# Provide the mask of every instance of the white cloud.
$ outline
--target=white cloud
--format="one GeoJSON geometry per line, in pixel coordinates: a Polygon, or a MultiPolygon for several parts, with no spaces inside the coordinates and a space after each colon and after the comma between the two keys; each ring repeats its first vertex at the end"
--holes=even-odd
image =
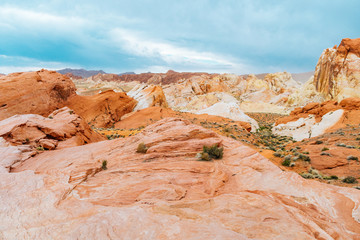
{"type": "Polygon", "coordinates": [[[4,25],[11,26],[16,27],[14,26],[19,26],[22,28],[26,28],[31,26],[30,30],[46,28],[52,28],[55,30],[59,30],[59,28],[65,29],[70,26],[73,28],[76,27],[81,27],[86,26],[87,21],[81,18],[77,17],[68,17],[53,15],[47,13],[39,12],[32,11],[19,8],[0,6],[0,22],[4,25]]]}
{"type": "MultiPolygon", "coordinates": [[[[148,37],[143,36],[139,33],[137,33],[124,29],[117,28],[110,31],[110,37],[115,44],[122,50],[134,55],[151,58],[157,58],[164,61],[169,65],[177,65],[181,68],[186,66],[190,67],[195,65],[198,69],[204,69],[216,71],[220,70],[225,71],[234,71],[238,72],[250,69],[244,64],[239,63],[234,59],[230,57],[227,58],[223,56],[209,52],[203,52],[183,47],[179,47],[163,41],[152,40],[148,37]]],[[[151,69],[159,69],[159,66],[152,66],[151,69]]],[[[161,68],[164,69],[163,65],[161,68]]]]}

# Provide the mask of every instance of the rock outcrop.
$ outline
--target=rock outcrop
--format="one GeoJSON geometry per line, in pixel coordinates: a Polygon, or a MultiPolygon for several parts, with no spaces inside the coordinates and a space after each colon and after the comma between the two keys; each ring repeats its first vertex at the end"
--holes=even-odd
{"type": "Polygon", "coordinates": [[[92,126],[99,127],[110,127],[118,121],[120,121],[121,117],[127,113],[131,112],[134,108],[137,102],[137,101],[130,97],[125,93],[117,93],[111,90],[109,90],[93,96],[79,96],[77,95],[70,98],[66,105],[73,110],[78,114],[84,118],[86,122],[92,126]]]}
{"type": "Polygon", "coordinates": [[[348,98],[343,100],[339,103],[331,100],[321,103],[310,103],[302,108],[297,108],[292,111],[289,116],[278,119],[273,130],[275,134],[293,136],[295,140],[301,140],[305,138],[316,137],[330,130],[334,130],[345,126],[348,124],[355,125],[360,124],[360,98],[348,98]]]}
{"type": "Polygon", "coordinates": [[[54,71],[40,70],[42,71],[23,73],[14,73],[0,78],[0,121],[16,114],[38,114],[43,116],[47,116],[55,110],[67,106],[73,110],[82,117],[89,123],[97,127],[101,127],[110,126],[120,120],[121,116],[132,111],[136,104],[136,100],[129,97],[124,93],[119,93],[109,90],[93,96],[80,96],[75,93],[76,89],[74,83],[67,77],[54,71]]]}
{"type": "Polygon", "coordinates": [[[320,57],[314,75],[314,84],[318,92],[324,95],[325,99],[333,99],[339,101],[345,98],[352,97],[360,97],[360,38],[356,39],[350,39],[346,38],[341,41],[339,47],[330,48],[325,50],[320,57]]]}
{"type": "Polygon", "coordinates": [[[105,140],[103,136],[92,131],[86,122],[81,117],[74,113],[71,109],[65,107],[51,113],[48,118],[35,114],[15,115],[9,118],[0,121],[0,165],[7,168],[11,167],[16,163],[23,161],[38,153],[37,149],[47,150],[51,150],[83,145],[89,143],[105,140]]]}
{"type": "Polygon", "coordinates": [[[137,103],[134,109],[134,111],[150,107],[159,106],[157,107],[162,107],[166,108],[168,105],[163,90],[161,86],[154,85],[150,85],[140,84],[136,86],[133,89],[127,93],[127,95],[133,98],[137,101],[137,103]]]}
{"type": "Polygon", "coordinates": [[[36,72],[14,73],[8,75],[0,78],[0,121],[16,114],[38,114],[44,116],[48,115],[55,110],[64,107],[71,96],[75,96],[76,89],[74,83],[67,77],[54,71],[41,70],[36,72]]]}
{"type": "Polygon", "coordinates": [[[195,112],[198,114],[206,114],[220,116],[222,117],[231,119],[235,121],[241,121],[246,122],[251,124],[251,131],[256,131],[259,127],[257,122],[253,119],[248,116],[240,109],[239,105],[235,102],[226,103],[224,102],[219,102],[205,109],[195,112]]]}
{"type": "Polygon", "coordinates": [[[6,239],[36,238],[41,239],[67,238],[76,239],[198,239],[204,238],[219,239],[359,239],[360,231],[359,215],[360,193],[357,189],[342,188],[304,179],[295,173],[282,171],[255,151],[232,139],[219,136],[213,132],[179,119],[163,119],[145,129],[142,133],[127,139],[119,139],[43,153],[25,161],[10,173],[0,172],[0,196],[2,200],[0,215],[0,237],[6,239]],[[201,151],[204,145],[209,146],[216,144],[224,147],[224,159],[207,162],[196,160],[195,154],[201,151]],[[137,145],[142,142],[148,147],[147,154],[136,153],[137,145]]]}
{"type": "Polygon", "coordinates": [[[120,121],[115,124],[115,128],[126,129],[136,128],[140,128],[151,124],[164,118],[171,117],[178,117],[189,120],[194,123],[200,125],[205,122],[213,123],[230,125],[230,124],[234,125],[239,129],[243,128],[245,130],[246,134],[251,131],[252,128],[250,123],[242,121],[237,121],[219,116],[214,115],[202,114],[197,114],[185,112],[177,112],[169,108],[154,107],[150,107],[144,109],[135,111],[130,113],[123,116],[120,121]]]}

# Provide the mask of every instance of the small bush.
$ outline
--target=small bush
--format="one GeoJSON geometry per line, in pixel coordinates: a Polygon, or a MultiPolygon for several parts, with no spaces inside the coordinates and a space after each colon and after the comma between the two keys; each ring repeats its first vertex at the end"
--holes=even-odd
{"type": "Polygon", "coordinates": [[[331,154],[327,152],[320,152],[322,153],[319,155],[325,156],[323,155],[330,156],[331,156],[331,154]]]}
{"type": "Polygon", "coordinates": [[[200,161],[211,161],[211,159],[208,153],[205,153],[203,152],[198,154],[200,155],[198,156],[200,161]]]}
{"type": "Polygon", "coordinates": [[[144,143],[140,143],[137,148],[137,151],[135,152],[140,153],[146,153],[148,149],[144,143]]]}
{"type": "Polygon", "coordinates": [[[272,154],[276,157],[280,157],[281,155],[281,153],[277,152],[276,152],[272,154]]]}
{"type": "Polygon", "coordinates": [[[291,160],[287,159],[285,159],[282,163],[283,166],[290,166],[291,162],[291,160]]]}
{"type": "Polygon", "coordinates": [[[102,166],[100,167],[104,170],[107,170],[107,160],[103,160],[102,162],[102,166]]]}
{"type": "Polygon", "coordinates": [[[315,178],[312,174],[308,173],[302,173],[300,174],[303,178],[308,179],[314,179],[315,178]]]}
{"type": "Polygon", "coordinates": [[[53,119],[53,116],[50,116],[47,118],[52,119],[53,119]]]}
{"type": "Polygon", "coordinates": [[[339,147],[346,147],[346,144],[342,143],[336,143],[335,145],[339,147]]]}
{"type": "Polygon", "coordinates": [[[73,110],[70,110],[69,113],[71,115],[74,113],[73,110]]]}
{"type": "Polygon", "coordinates": [[[45,150],[42,146],[38,146],[36,149],[39,151],[44,151],[45,150]]]}
{"type": "Polygon", "coordinates": [[[358,182],[355,177],[349,176],[347,177],[342,180],[342,182],[352,184],[353,183],[357,183],[358,182]]]}
{"type": "Polygon", "coordinates": [[[211,159],[221,159],[223,156],[223,147],[219,147],[216,143],[215,145],[209,147],[207,146],[203,146],[203,153],[207,153],[211,159]]]}
{"type": "Polygon", "coordinates": [[[337,180],[339,178],[335,175],[331,175],[330,178],[330,179],[337,180]]]}
{"type": "Polygon", "coordinates": [[[310,157],[303,154],[299,154],[299,159],[310,162],[311,161],[310,157]]]}
{"type": "Polygon", "coordinates": [[[358,157],[350,155],[350,156],[347,157],[347,160],[353,160],[358,161],[358,157]]]}
{"type": "Polygon", "coordinates": [[[326,147],[324,147],[324,149],[323,147],[321,151],[328,151],[330,149],[326,147]]]}
{"type": "Polygon", "coordinates": [[[323,141],[319,140],[318,140],[314,143],[318,145],[323,143],[323,141]]]}

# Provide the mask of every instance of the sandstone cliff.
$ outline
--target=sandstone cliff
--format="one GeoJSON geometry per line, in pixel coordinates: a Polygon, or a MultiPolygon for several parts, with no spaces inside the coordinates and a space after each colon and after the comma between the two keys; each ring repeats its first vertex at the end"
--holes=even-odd
{"type": "Polygon", "coordinates": [[[314,75],[314,84],[318,92],[324,95],[326,99],[333,99],[339,101],[348,97],[360,97],[360,38],[356,39],[350,39],[346,38],[341,41],[339,47],[330,48],[325,50],[320,57],[314,75]]]}

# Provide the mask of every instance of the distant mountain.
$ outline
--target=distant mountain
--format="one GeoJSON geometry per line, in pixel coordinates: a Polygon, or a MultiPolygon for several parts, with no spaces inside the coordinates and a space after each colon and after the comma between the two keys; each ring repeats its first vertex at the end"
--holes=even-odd
{"type": "Polygon", "coordinates": [[[74,76],[79,76],[83,78],[87,78],[91,76],[99,74],[99,73],[104,74],[106,73],[102,70],[93,70],[77,69],[65,68],[67,69],[58,70],[57,72],[64,75],[70,73],[74,76]]]}
{"type": "Polygon", "coordinates": [[[126,72],[124,73],[117,74],[120,76],[125,75],[133,75],[137,73],[134,72],[126,72]]]}

